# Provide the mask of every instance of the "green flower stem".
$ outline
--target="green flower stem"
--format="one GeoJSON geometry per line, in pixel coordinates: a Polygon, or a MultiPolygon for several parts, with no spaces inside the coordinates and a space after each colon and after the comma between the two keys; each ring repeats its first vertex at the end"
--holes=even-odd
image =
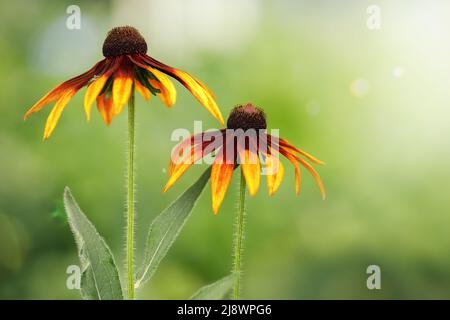
{"type": "Polygon", "coordinates": [[[232,298],[235,300],[239,300],[240,290],[240,285],[242,272],[241,269],[242,264],[243,242],[244,238],[245,218],[246,184],[245,178],[243,173],[241,170],[240,186],[239,197],[239,201],[236,222],[235,229],[234,252],[234,261],[233,272],[235,276],[235,280],[233,290],[232,298]]]}
{"type": "Polygon", "coordinates": [[[133,300],[135,295],[134,280],[134,267],[133,263],[134,239],[135,209],[135,173],[134,169],[135,163],[135,102],[134,87],[128,103],[128,152],[127,181],[127,229],[126,242],[127,286],[127,296],[129,300],[133,300]]]}

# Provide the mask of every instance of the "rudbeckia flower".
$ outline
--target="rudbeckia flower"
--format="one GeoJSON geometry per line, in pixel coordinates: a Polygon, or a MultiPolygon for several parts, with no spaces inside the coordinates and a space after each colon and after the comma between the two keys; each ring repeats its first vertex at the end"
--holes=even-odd
{"type": "Polygon", "coordinates": [[[285,140],[267,133],[266,117],[263,111],[251,104],[236,106],[232,111],[227,121],[227,129],[203,132],[192,136],[184,140],[174,148],[169,165],[169,179],[165,187],[164,192],[171,188],[174,184],[187,170],[190,166],[209,155],[215,155],[211,171],[212,207],[215,214],[217,214],[227,191],[235,168],[240,165],[250,195],[254,195],[258,192],[262,171],[267,177],[268,194],[273,196],[279,187],[284,175],[284,167],[280,160],[280,154],[289,160],[295,170],[295,193],[300,194],[301,165],[308,170],[315,180],[324,200],[326,195],[323,183],[317,171],[308,161],[320,165],[324,163],[311,155],[297,148],[285,140]]]}
{"type": "Polygon", "coordinates": [[[48,104],[57,101],[49,115],[44,129],[44,139],[49,138],[55,127],[64,109],[73,96],[82,88],[86,86],[87,90],[84,99],[84,107],[87,119],[89,122],[92,104],[96,101],[98,109],[105,123],[109,125],[114,117],[122,111],[124,104],[128,102],[133,91],[135,88],[147,101],[152,95],[157,95],[167,107],[171,107],[176,101],[176,91],[174,85],[167,75],[177,80],[190,91],[199,102],[217,119],[223,124],[224,120],[212,94],[210,90],[198,80],[187,73],[164,64],[147,55],[147,42],[135,28],[129,26],[113,28],[108,34],[103,45],[103,54],[105,58],[97,63],[88,71],[61,84],[52,90],[29,109],[24,118],[44,108],[48,104]]]}

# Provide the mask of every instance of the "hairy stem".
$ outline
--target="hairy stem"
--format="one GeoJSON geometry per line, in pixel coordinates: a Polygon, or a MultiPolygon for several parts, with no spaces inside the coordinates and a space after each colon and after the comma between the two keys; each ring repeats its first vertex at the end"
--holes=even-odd
{"type": "Polygon", "coordinates": [[[134,267],[133,263],[134,243],[135,207],[135,174],[134,170],[135,162],[135,106],[134,91],[133,89],[128,104],[128,154],[127,177],[127,229],[126,242],[127,286],[127,296],[129,300],[133,300],[135,291],[134,286],[134,267]]]}
{"type": "Polygon", "coordinates": [[[242,271],[241,270],[242,264],[243,242],[244,238],[245,218],[245,212],[246,190],[246,183],[244,175],[241,170],[240,186],[239,197],[235,229],[234,252],[234,261],[233,272],[235,276],[235,281],[233,289],[232,297],[235,301],[239,299],[240,291],[240,287],[242,271]]]}

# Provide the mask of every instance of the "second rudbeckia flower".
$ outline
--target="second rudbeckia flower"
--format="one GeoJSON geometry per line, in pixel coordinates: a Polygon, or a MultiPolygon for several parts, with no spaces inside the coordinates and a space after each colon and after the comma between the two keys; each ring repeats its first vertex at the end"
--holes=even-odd
{"type": "Polygon", "coordinates": [[[280,154],[289,160],[295,169],[295,182],[296,193],[300,194],[300,165],[307,169],[311,174],[319,187],[323,198],[325,198],[325,189],[322,181],[317,171],[307,160],[320,165],[324,163],[313,156],[299,149],[283,139],[267,133],[266,117],[264,111],[250,103],[234,107],[227,121],[227,128],[222,130],[205,132],[189,137],[176,146],[172,153],[171,160],[169,164],[169,179],[164,189],[166,191],[186,172],[189,167],[201,159],[211,154],[215,153],[211,174],[212,202],[213,212],[217,214],[230,183],[235,168],[240,165],[250,194],[255,195],[259,188],[262,169],[267,177],[267,183],[269,195],[273,195],[279,187],[284,175],[284,168],[279,158],[280,154]]]}

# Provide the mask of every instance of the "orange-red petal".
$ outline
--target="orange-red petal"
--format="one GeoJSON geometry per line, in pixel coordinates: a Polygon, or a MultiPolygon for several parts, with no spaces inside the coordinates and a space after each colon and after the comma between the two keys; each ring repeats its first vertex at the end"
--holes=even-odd
{"type": "Polygon", "coordinates": [[[201,158],[203,154],[202,146],[196,146],[191,148],[186,155],[173,164],[172,168],[170,168],[171,174],[168,181],[164,187],[163,192],[165,192],[172,187],[175,182],[186,172],[188,168],[201,158]]]}
{"type": "Polygon", "coordinates": [[[82,87],[86,85],[95,75],[98,72],[104,67],[106,59],[99,62],[93,66],[90,70],[78,76],[64,82],[52,90],[43,97],[28,110],[24,116],[25,121],[32,113],[34,113],[39,111],[43,108],[50,103],[59,99],[69,91],[67,90],[74,90],[78,91],[82,87]]]}
{"type": "Polygon", "coordinates": [[[112,121],[113,115],[114,115],[113,102],[111,97],[107,97],[103,94],[97,97],[97,107],[105,123],[105,124],[110,125],[112,121]]]}
{"type": "Polygon", "coordinates": [[[179,144],[174,147],[171,153],[171,157],[169,161],[168,172],[169,176],[171,176],[175,168],[176,164],[176,163],[183,155],[186,151],[195,147],[199,144],[198,143],[202,142],[201,138],[202,132],[201,134],[197,134],[189,137],[180,142],[179,144]],[[200,141],[196,141],[197,138],[200,141]]]}
{"type": "Polygon", "coordinates": [[[217,156],[212,166],[211,179],[212,201],[212,205],[214,214],[218,214],[219,209],[224,199],[227,190],[231,181],[232,176],[234,168],[234,164],[227,163],[224,159],[224,153],[222,149],[217,156]]]}
{"type": "Polygon", "coordinates": [[[168,170],[169,176],[173,173],[175,166],[176,161],[190,148],[198,148],[201,143],[203,150],[203,156],[209,155],[213,151],[219,149],[223,144],[223,130],[218,131],[211,131],[194,134],[180,142],[179,144],[174,147],[171,153],[171,158],[169,162],[168,170]],[[215,140],[218,136],[222,137],[222,140],[215,140]]]}
{"type": "Polygon", "coordinates": [[[309,163],[304,160],[300,158],[298,158],[298,160],[311,174],[315,180],[319,188],[323,199],[325,200],[326,198],[326,193],[324,185],[321,179],[319,174],[317,172],[309,163]]]}
{"type": "Polygon", "coordinates": [[[296,194],[298,195],[300,194],[301,180],[301,173],[300,168],[297,161],[296,157],[283,148],[280,148],[279,152],[285,156],[293,165],[295,169],[295,186],[296,194]]]}
{"type": "Polygon", "coordinates": [[[283,147],[287,149],[292,150],[298,153],[308,159],[314,163],[321,165],[325,164],[324,162],[311,155],[304,151],[294,146],[287,141],[283,139],[280,138],[279,141],[280,147],[283,147]]]}
{"type": "Polygon", "coordinates": [[[27,111],[24,117],[25,121],[32,113],[34,113],[39,111],[48,104],[60,98],[68,89],[68,85],[65,83],[62,84],[53,89],[37,102],[27,111]]]}

